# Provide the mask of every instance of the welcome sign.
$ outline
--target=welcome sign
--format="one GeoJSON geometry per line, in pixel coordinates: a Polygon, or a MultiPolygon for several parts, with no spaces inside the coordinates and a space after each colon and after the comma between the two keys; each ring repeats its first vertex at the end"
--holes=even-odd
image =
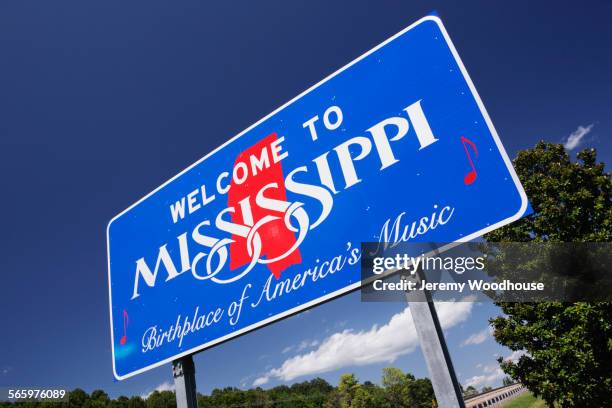
{"type": "Polygon", "coordinates": [[[120,380],[214,345],[358,288],[360,284],[360,242],[449,242],[469,240],[522,217],[527,207],[526,196],[476,91],[439,18],[423,18],[290,101],[209,154],[112,219],[107,228],[110,313],[114,376],[120,380]]]}

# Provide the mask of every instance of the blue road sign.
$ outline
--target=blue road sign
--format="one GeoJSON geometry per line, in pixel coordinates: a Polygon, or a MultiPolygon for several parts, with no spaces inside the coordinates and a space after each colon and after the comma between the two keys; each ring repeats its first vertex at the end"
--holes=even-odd
{"type": "Polygon", "coordinates": [[[114,374],[119,380],[209,347],[360,287],[360,243],[413,241],[448,242],[469,240],[522,217],[528,201],[489,117],[443,25],[437,17],[425,17],[321,81],[225,143],[112,219],[107,228],[111,332],[114,374]]]}

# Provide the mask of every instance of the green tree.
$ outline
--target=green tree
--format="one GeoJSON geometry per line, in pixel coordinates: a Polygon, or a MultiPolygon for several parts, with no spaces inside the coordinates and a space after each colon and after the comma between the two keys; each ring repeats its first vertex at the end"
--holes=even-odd
{"type": "Polygon", "coordinates": [[[259,387],[255,389],[246,390],[245,395],[245,401],[246,407],[265,407],[269,405],[268,398],[265,392],[259,387]]]}
{"type": "Polygon", "coordinates": [[[422,408],[431,408],[435,400],[435,396],[432,383],[429,378],[420,378],[422,379],[417,379],[411,382],[409,386],[409,398],[413,405],[413,407],[422,408]]]}
{"type": "Polygon", "coordinates": [[[388,408],[389,404],[386,398],[384,389],[377,385],[369,381],[367,381],[358,387],[351,405],[351,408],[388,408]]]}
{"type": "Polygon", "coordinates": [[[146,408],[176,408],[176,400],[175,393],[171,391],[154,391],[146,400],[146,408]]]}
{"type": "Polygon", "coordinates": [[[75,389],[69,393],[69,406],[72,408],[80,408],[84,406],[85,402],[89,399],[89,395],[83,390],[79,388],[75,389]]]}
{"type": "Polygon", "coordinates": [[[133,396],[129,399],[128,404],[127,403],[128,408],[145,408],[146,404],[143,399],[139,396],[133,396]]]}
{"type": "Polygon", "coordinates": [[[327,399],[327,395],[333,388],[328,382],[320,378],[315,378],[315,379],[294,384],[287,390],[292,406],[321,407],[327,399]]]}
{"type": "Polygon", "coordinates": [[[464,396],[467,397],[469,397],[478,394],[478,392],[475,387],[474,387],[470,385],[464,390],[464,396]]]}
{"type": "Polygon", "coordinates": [[[484,386],[481,391],[483,393],[490,391],[493,389],[491,386],[484,386]]]}
{"type": "MultiPolygon", "coordinates": [[[[360,384],[354,374],[345,374],[341,376],[338,387],[334,387],[322,378],[317,378],[290,385],[280,385],[267,390],[260,388],[245,390],[233,387],[226,387],[222,389],[214,389],[210,395],[197,394],[199,408],[363,408],[390,408],[394,407],[409,408],[430,408],[435,404],[431,382],[427,379],[416,379],[412,374],[407,374],[396,368],[383,369],[384,388],[369,381],[360,384]],[[392,390],[398,392],[405,399],[396,401],[396,405],[391,405],[387,394],[392,390]]],[[[90,396],[82,389],[75,389],[71,394],[70,403],[37,402],[31,401],[11,403],[0,402],[0,408],[69,408],[86,406],[91,407],[126,408],[176,408],[175,392],[169,391],[154,391],[146,399],[136,396],[129,398],[121,396],[113,400],[103,390],[95,390],[90,396]]]]}
{"type": "Polygon", "coordinates": [[[355,395],[351,403],[350,408],[371,408],[376,406],[375,401],[372,395],[362,386],[361,386],[356,389],[355,395]]]}
{"type": "Polygon", "coordinates": [[[106,403],[109,402],[109,398],[108,394],[105,391],[98,389],[92,392],[91,396],[91,400],[102,402],[106,403]]]}
{"type": "MultiPolygon", "coordinates": [[[[247,397],[245,392],[238,388],[234,387],[226,387],[221,390],[213,390],[212,396],[214,401],[213,406],[217,407],[218,406],[228,407],[233,406],[244,406],[247,402],[247,397]]],[[[282,407],[285,405],[279,404],[278,407],[282,407]]]]}
{"type": "Polygon", "coordinates": [[[129,400],[129,398],[125,396],[121,395],[123,396],[119,396],[116,400],[117,406],[119,408],[128,408],[129,400]]]}
{"type": "MultiPolygon", "coordinates": [[[[512,350],[526,352],[516,361],[499,361],[502,368],[511,378],[522,383],[551,407],[556,403],[560,407],[595,407],[612,406],[612,335],[612,302],[584,303],[541,302],[537,303],[497,303],[505,315],[491,319],[495,339],[512,350]]],[[[534,209],[534,214],[486,235],[487,241],[514,242],[608,242],[612,239],[612,183],[603,163],[597,163],[595,149],[588,149],[578,153],[576,162],[572,162],[562,145],[539,142],[534,148],[520,152],[514,162],[514,166],[534,209]]]]}
{"type": "Polygon", "coordinates": [[[273,407],[289,407],[291,397],[292,399],[291,389],[285,385],[281,385],[273,388],[267,392],[273,407]]]}
{"type": "Polygon", "coordinates": [[[341,375],[338,387],[338,393],[340,394],[341,406],[343,408],[350,408],[351,404],[356,392],[359,387],[359,383],[357,379],[354,374],[344,374],[341,375]]]}
{"type": "Polygon", "coordinates": [[[204,395],[198,392],[197,394],[198,408],[211,408],[213,407],[212,402],[212,400],[210,396],[204,395]]]}
{"type": "Polygon", "coordinates": [[[338,391],[334,389],[334,390],[330,392],[327,396],[323,405],[323,408],[341,408],[341,397],[338,391]]]}
{"type": "Polygon", "coordinates": [[[85,401],[83,405],[84,408],[105,408],[109,405],[110,401],[108,394],[102,390],[98,389],[92,392],[90,398],[85,401]]]}
{"type": "Polygon", "coordinates": [[[400,369],[393,367],[388,367],[383,369],[382,380],[382,386],[384,387],[387,400],[392,408],[399,407],[405,407],[410,406],[411,402],[410,395],[410,384],[415,378],[410,374],[406,374],[400,369]]]}

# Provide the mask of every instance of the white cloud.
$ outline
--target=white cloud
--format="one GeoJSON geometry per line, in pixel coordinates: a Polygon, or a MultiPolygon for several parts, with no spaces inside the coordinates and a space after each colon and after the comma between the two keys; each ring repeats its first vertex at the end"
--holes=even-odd
{"type": "Polygon", "coordinates": [[[175,387],[174,383],[168,382],[164,382],[156,387],[154,390],[147,393],[141,395],[141,398],[146,399],[153,394],[154,391],[162,392],[163,391],[175,391],[175,387]]]}
{"type": "MultiPolygon", "coordinates": [[[[490,386],[493,385],[505,377],[506,374],[503,372],[497,363],[493,364],[487,365],[486,366],[476,365],[482,367],[483,374],[471,377],[464,382],[464,387],[471,386],[478,388],[486,385],[490,386]]],[[[515,351],[509,355],[504,360],[516,362],[521,356],[526,353],[523,351],[515,351]]]]}
{"type": "Polygon", "coordinates": [[[520,358],[522,356],[526,354],[523,350],[517,350],[512,353],[507,357],[505,359],[513,362],[517,362],[520,358]]]}
{"type": "Polygon", "coordinates": [[[465,381],[464,385],[465,387],[472,386],[476,388],[480,388],[482,386],[488,385],[490,386],[501,380],[506,374],[496,365],[489,365],[484,367],[483,368],[483,375],[474,376],[465,381]]]}
{"type": "Polygon", "coordinates": [[[281,352],[282,354],[286,354],[294,350],[299,353],[300,352],[306,350],[306,349],[315,347],[319,345],[319,341],[315,340],[310,341],[308,340],[304,340],[297,345],[298,346],[292,345],[288,346],[284,348],[281,352]]]}
{"type": "Polygon", "coordinates": [[[491,327],[487,327],[481,331],[473,334],[471,335],[466,339],[462,342],[461,347],[469,345],[477,345],[482,343],[489,339],[492,334],[492,330],[493,331],[491,327]]]}
{"type": "MultiPolygon", "coordinates": [[[[361,366],[376,363],[385,362],[392,363],[399,357],[415,350],[418,345],[418,339],[410,311],[407,309],[392,316],[388,323],[382,326],[375,325],[369,330],[357,332],[349,329],[334,333],[322,341],[318,348],[307,353],[295,356],[284,361],[281,366],[270,370],[255,380],[252,386],[262,386],[274,378],[286,381],[302,376],[317,374],[331,371],[350,366],[361,366]]],[[[466,320],[470,315],[474,302],[446,302],[435,305],[443,329],[447,329],[466,320]]]]}
{"type": "Polygon", "coordinates": [[[313,348],[319,345],[319,342],[316,340],[312,340],[314,341],[303,341],[299,344],[297,348],[297,352],[300,352],[304,350],[309,348],[313,348]]]}
{"type": "Polygon", "coordinates": [[[595,124],[591,124],[585,127],[580,126],[573,132],[568,136],[564,144],[565,148],[570,151],[574,149],[579,146],[585,136],[589,134],[595,124]]]}
{"type": "Polygon", "coordinates": [[[268,376],[263,376],[255,379],[255,380],[253,383],[253,387],[257,387],[265,384],[270,381],[268,376]]]}
{"type": "Polygon", "coordinates": [[[245,389],[248,388],[251,383],[251,380],[257,375],[252,374],[250,375],[248,375],[240,379],[239,383],[241,388],[245,389]]]}

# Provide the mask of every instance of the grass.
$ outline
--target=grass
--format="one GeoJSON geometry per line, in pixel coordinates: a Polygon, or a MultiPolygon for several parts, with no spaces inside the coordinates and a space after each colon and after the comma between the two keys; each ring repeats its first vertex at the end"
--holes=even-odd
{"type": "Polygon", "coordinates": [[[534,397],[531,393],[528,392],[508,402],[508,404],[504,405],[503,408],[546,408],[546,405],[544,401],[538,398],[534,397]]]}

